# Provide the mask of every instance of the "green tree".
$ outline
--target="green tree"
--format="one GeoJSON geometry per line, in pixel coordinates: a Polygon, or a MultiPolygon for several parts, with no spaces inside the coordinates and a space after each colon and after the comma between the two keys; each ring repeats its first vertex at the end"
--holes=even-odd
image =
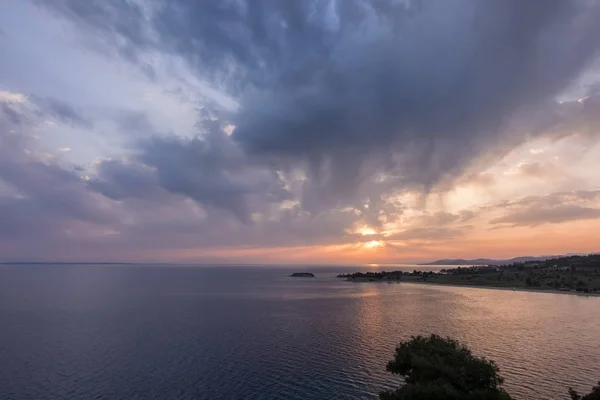
{"type": "Polygon", "coordinates": [[[526,285],[529,287],[533,286],[534,284],[530,276],[529,275],[526,279],[526,285]]]}
{"type": "MultiPolygon", "coordinates": [[[[419,336],[413,337],[409,340],[401,343],[396,349],[394,358],[387,365],[387,370],[404,378],[405,384],[397,389],[380,392],[379,396],[381,400],[509,400],[512,398],[501,387],[503,379],[499,374],[499,370],[493,361],[481,357],[477,357],[464,345],[450,338],[443,338],[437,335],[432,335],[427,337],[419,336]]],[[[600,381],[588,395],[581,395],[573,389],[569,387],[568,392],[572,400],[600,400],[600,381]]]]}
{"type": "Polygon", "coordinates": [[[571,388],[569,388],[569,396],[570,394],[572,400],[600,400],[600,381],[599,381],[597,386],[594,386],[589,394],[583,396],[579,394],[574,390],[571,388]]]}
{"type": "Polygon", "coordinates": [[[400,344],[396,349],[394,359],[389,362],[386,367],[389,372],[403,376],[406,383],[398,389],[381,392],[379,396],[383,400],[436,400],[440,399],[453,400],[510,400],[510,396],[501,388],[503,380],[499,375],[499,370],[493,361],[474,356],[468,348],[457,341],[449,338],[443,338],[437,335],[432,335],[428,337],[418,336],[400,344]]]}

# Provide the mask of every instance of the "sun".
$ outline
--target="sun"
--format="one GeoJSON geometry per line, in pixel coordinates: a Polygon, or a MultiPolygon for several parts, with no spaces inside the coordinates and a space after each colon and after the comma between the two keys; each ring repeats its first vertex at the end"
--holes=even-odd
{"type": "Polygon", "coordinates": [[[371,249],[374,248],[383,247],[384,243],[380,241],[372,240],[374,241],[371,241],[364,243],[364,247],[371,249]]]}

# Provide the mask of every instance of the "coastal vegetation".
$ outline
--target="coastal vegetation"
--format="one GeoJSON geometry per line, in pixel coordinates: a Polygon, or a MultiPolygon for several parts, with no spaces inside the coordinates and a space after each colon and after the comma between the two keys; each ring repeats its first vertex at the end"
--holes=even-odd
{"type": "MultiPolygon", "coordinates": [[[[404,380],[404,384],[396,390],[388,390],[380,392],[379,396],[381,400],[508,400],[513,399],[502,387],[504,380],[499,374],[499,367],[491,360],[473,355],[470,349],[456,340],[435,335],[426,336],[417,336],[399,344],[395,351],[394,357],[386,366],[387,371],[402,376],[404,380]]],[[[572,400],[600,400],[600,381],[599,386],[595,386],[589,394],[581,395],[571,388],[567,389],[572,400]]]]}
{"type": "Polygon", "coordinates": [[[295,272],[290,275],[290,277],[314,277],[316,276],[312,273],[308,272],[295,272]]]}
{"type": "Polygon", "coordinates": [[[419,271],[407,272],[401,271],[361,272],[337,275],[338,277],[357,282],[365,281],[370,282],[384,281],[391,282],[422,282],[440,284],[514,288],[541,290],[556,290],[568,292],[591,293],[600,293],[600,254],[595,254],[586,256],[573,256],[542,260],[519,262],[505,265],[460,267],[445,269],[438,272],[419,271]]]}

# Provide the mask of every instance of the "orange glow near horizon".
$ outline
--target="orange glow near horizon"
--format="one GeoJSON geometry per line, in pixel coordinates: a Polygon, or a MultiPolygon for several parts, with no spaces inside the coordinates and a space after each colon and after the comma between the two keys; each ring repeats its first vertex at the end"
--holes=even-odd
{"type": "MultiPolygon", "coordinates": [[[[209,249],[195,249],[179,250],[167,253],[159,252],[167,260],[181,259],[186,260],[224,259],[233,262],[268,263],[313,263],[342,264],[347,263],[360,264],[412,263],[447,258],[487,258],[506,259],[522,255],[564,254],[571,252],[590,252],[599,251],[600,241],[595,233],[600,229],[600,220],[592,221],[576,221],[558,225],[551,225],[534,229],[524,227],[499,230],[474,229],[466,235],[441,241],[386,241],[375,240],[353,243],[307,246],[292,246],[288,247],[235,249],[231,248],[209,249]]],[[[156,259],[158,254],[150,253],[148,259],[156,259]]]]}
{"type": "MultiPolygon", "coordinates": [[[[412,238],[377,240],[378,236],[364,235],[364,241],[298,246],[257,247],[236,248],[232,247],[175,249],[171,250],[156,249],[136,250],[115,252],[116,256],[113,261],[145,261],[221,263],[290,264],[314,264],[318,265],[351,264],[409,264],[447,258],[462,258],[466,259],[483,258],[506,259],[518,256],[556,255],[570,253],[591,253],[600,251],[600,240],[597,233],[600,229],[600,219],[594,219],[542,225],[533,227],[510,227],[490,230],[488,225],[479,221],[472,221],[472,227],[460,235],[454,237],[434,238],[418,237],[412,238]]],[[[70,250],[74,262],[88,254],[85,247],[70,250]]],[[[98,261],[107,261],[106,255],[98,256],[98,261]]]]}

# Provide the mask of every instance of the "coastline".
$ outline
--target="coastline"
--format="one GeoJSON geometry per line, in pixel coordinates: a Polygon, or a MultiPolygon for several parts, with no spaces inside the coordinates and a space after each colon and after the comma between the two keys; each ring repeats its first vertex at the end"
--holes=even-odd
{"type": "MultiPolygon", "coordinates": [[[[419,281],[400,281],[397,283],[401,283],[421,285],[459,287],[482,289],[504,290],[509,291],[516,291],[538,293],[556,294],[573,295],[585,297],[600,297],[600,293],[586,293],[574,291],[563,291],[551,289],[548,290],[544,289],[538,289],[522,288],[516,287],[514,288],[494,286],[476,285],[469,285],[449,283],[439,283],[419,281]]],[[[359,282],[362,283],[375,283],[373,282],[359,282]]]]}

